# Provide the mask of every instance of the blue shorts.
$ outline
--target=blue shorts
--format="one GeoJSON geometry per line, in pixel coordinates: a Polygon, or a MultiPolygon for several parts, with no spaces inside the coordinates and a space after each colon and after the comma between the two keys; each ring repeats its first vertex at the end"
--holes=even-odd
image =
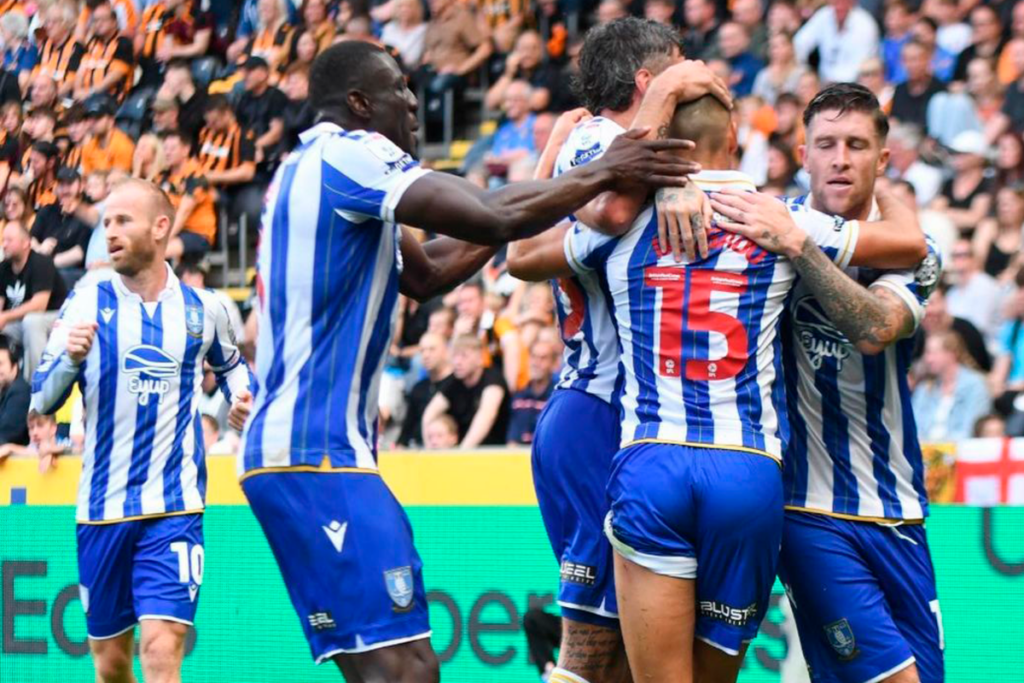
{"type": "Polygon", "coordinates": [[[730,655],[738,655],[745,644],[754,638],[766,612],[775,578],[783,523],[783,498],[780,466],[770,457],[741,451],[654,443],[630,446],[616,453],[609,488],[611,507],[605,532],[621,556],[660,575],[696,580],[696,637],[730,655]]]}
{"type": "Polygon", "coordinates": [[[359,653],[430,637],[426,594],[422,577],[422,562],[413,545],[412,529],[406,514],[378,474],[353,472],[302,472],[285,471],[263,473],[243,479],[242,486],[253,511],[269,542],[316,662],[321,663],[336,655],[359,653]]]}
{"type": "Polygon", "coordinates": [[[86,614],[87,631],[91,639],[108,639],[129,631],[141,620],[154,619],[172,621],[192,625],[195,616],[204,567],[204,551],[201,513],[134,520],[100,525],[80,524],[76,527],[81,601],[86,614]]]}
{"type": "Polygon", "coordinates": [[[916,662],[921,683],[941,683],[944,679],[942,629],[933,568],[923,524],[894,526],[839,519],[824,515],[786,511],[779,575],[789,594],[805,658],[816,683],[864,683],[882,680],[916,662]]]}
{"type": "Polygon", "coordinates": [[[617,628],[617,608],[611,547],[603,532],[603,522],[609,508],[606,489],[611,470],[612,459],[618,449],[620,436],[620,417],[618,411],[604,400],[573,388],[555,391],[538,420],[532,447],[533,478],[540,509],[550,543],[560,566],[560,584],[558,600],[563,616],[576,621],[617,628]]]}

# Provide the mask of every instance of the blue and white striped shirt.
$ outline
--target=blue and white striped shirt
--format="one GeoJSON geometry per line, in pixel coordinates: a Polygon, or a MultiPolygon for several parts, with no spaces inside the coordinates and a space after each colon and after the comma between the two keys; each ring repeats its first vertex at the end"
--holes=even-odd
{"type": "MultiPolygon", "coordinates": [[[[912,359],[914,339],[902,339],[876,355],[862,355],[832,323],[808,287],[798,281],[785,321],[785,363],[791,437],[786,453],[785,488],[786,507],[854,517],[917,520],[928,515],[922,455],[912,408],[907,376],[912,359]]],[[[849,268],[845,272],[866,287],[884,287],[899,296],[913,313],[916,328],[923,316],[925,303],[941,274],[941,258],[935,244],[928,240],[928,257],[915,269],[896,271],[849,268]]],[[[789,202],[793,212],[806,209],[806,196],[789,202]]]]}
{"type": "Polygon", "coordinates": [[[321,123],[300,135],[301,145],[283,162],[269,188],[262,223],[258,269],[260,281],[259,330],[256,366],[259,388],[245,434],[239,474],[261,469],[321,465],[326,458],[332,468],[376,469],[378,398],[381,375],[395,320],[401,267],[400,232],[393,215],[403,193],[428,171],[382,135],[363,131],[346,131],[332,123],[321,123]]]}
{"type": "Polygon", "coordinates": [[[96,523],[203,510],[207,477],[199,405],[205,360],[210,364],[226,397],[250,388],[252,379],[237,347],[226,309],[212,291],[195,289],[181,283],[168,266],[168,283],[155,302],[147,303],[127,289],[120,277],[76,290],[64,304],[32,383],[32,410],[51,414],[63,404],[77,380],[85,400],[86,443],[75,518],[81,523],[96,523]],[[69,331],[76,323],[94,321],[99,326],[91,349],[83,362],[75,366],[66,352],[69,331]]]}

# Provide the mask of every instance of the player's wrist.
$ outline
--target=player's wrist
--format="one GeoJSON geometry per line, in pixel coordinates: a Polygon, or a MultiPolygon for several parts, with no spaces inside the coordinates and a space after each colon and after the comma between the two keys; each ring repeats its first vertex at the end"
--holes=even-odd
{"type": "Polygon", "coordinates": [[[792,261],[803,255],[808,246],[812,246],[808,234],[803,230],[794,225],[783,237],[781,241],[783,246],[783,254],[792,261]]]}

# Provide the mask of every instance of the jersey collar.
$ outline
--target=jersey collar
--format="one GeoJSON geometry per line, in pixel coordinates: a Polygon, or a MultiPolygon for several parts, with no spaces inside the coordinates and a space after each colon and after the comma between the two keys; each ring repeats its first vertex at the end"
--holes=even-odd
{"type": "MultiPolygon", "coordinates": [[[[180,290],[180,282],[173,270],[169,265],[165,263],[167,274],[167,279],[165,287],[158,296],[157,301],[162,301],[175,295],[180,290]]],[[[124,283],[121,275],[115,274],[111,280],[117,293],[120,298],[137,300],[141,302],[141,297],[137,294],[129,290],[124,283]]]]}
{"type": "Polygon", "coordinates": [[[757,190],[756,184],[750,176],[737,170],[704,170],[689,177],[701,190],[706,192],[719,191],[725,189],[732,189],[753,192],[757,190]]]}

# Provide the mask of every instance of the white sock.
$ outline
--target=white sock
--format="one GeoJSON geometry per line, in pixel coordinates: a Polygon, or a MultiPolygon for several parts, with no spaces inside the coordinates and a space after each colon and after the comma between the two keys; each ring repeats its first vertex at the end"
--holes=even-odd
{"type": "Polygon", "coordinates": [[[549,683],[589,683],[587,680],[569,671],[559,667],[552,670],[548,679],[549,683]]]}

